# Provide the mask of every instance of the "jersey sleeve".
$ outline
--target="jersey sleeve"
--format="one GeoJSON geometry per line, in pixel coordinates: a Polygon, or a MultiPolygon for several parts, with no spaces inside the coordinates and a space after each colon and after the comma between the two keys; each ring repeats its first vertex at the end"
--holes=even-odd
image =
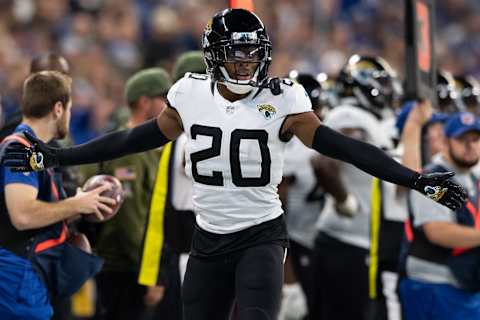
{"type": "Polygon", "coordinates": [[[386,134],[384,129],[380,122],[376,120],[372,114],[357,107],[346,105],[340,105],[328,112],[323,122],[323,124],[337,131],[348,128],[353,128],[362,129],[367,135],[367,142],[371,143],[379,147],[383,147],[390,149],[393,147],[388,134],[386,134]]]}
{"type": "Polygon", "coordinates": [[[188,108],[190,108],[192,104],[191,102],[192,98],[191,92],[194,84],[193,82],[197,79],[190,73],[186,73],[184,77],[178,80],[170,89],[167,95],[167,103],[168,107],[175,109],[179,115],[183,122],[188,118],[190,113],[188,108]]]}
{"type": "Polygon", "coordinates": [[[302,86],[298,84],[294,83],[291,88],[292,92],[292,104],[290,112],[290,114],[295,114],[307,112],[312,111],[312,105],[309,97],[303,86],[302,86]]]}
{"type": "Polygon", "coordinates": [[[294,152],[294,141],[291,141],[287,143],[285,150],[284,162],[283,175],[284,177],[293,176],[296,170],[296,166],[298,162],[297,157],[294,152]]]}
{"type": "Polygon", "coordinates": [[[38,172],[15,172],[10,169],[11,168],[7,168],[3,167],[4,173],[4,184],[5,186],[9,184],[18,183],[29,185],[37,189],[39,188],[38,176],[38,172]]]}
{"type": "Polygon", "coordinates": [[[168,107],[174,108],[178,113],[178,108],[180,98],[182,94],[181,86],[182,88],[182,83],[185,82],[185,78],[181,78],[174,84],[172,86],[169,90],[167,94],[167,101],[168,107]]]}
{"type": "Polygon", "coordinates": [[[303,151],[305,147],[301,141],[296,137],[292,137],[294,138],[285,145],[284,162],[283,177],[294,176],[299,170],[298,165],[298,161],[299,155],[303,155],[303,151]]]}

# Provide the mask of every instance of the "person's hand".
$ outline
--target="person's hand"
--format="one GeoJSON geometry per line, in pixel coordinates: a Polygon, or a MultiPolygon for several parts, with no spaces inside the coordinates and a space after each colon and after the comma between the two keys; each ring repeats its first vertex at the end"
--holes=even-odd
{"type": "Polygon", "coordinates": [[[153,306],[157,304],[163,299],[165,291],[165,287],[163,286],[149,286],[148,288],[147,286],[147,291],[144,296],[144,302],[146,306],[153,306]]]}
{"type": "Polygon", "coordinates": [[[360,210],[360,206],[358,202],[358,201],[353,194],[348,194],[346,199],[342,202],[341,203],[335,202],[335,204],[334,204],[337,214],[344,217],[351,218],[355,216],[358,212],[360,210]]]}
{"type": "Polygon", "coordinates": [[[40,171],[50,167],[58,167],[58,159],[56,153],[56,149],[49,146],[45,143],[27,132],[24,132],[26,138],[31,144],[30,148],[18,142],[10,142],[7,147],[2,158],[2,164],[7,167],[11,167],[15,171],[40,171]]]}
{"type": "Polygon", "coordinates": [[[113,187],[109,184],[105,184],[87,192],[85,192],[80,188],[77,189],[77,194],[73,197],[71,201],[74,201],[76,208],[79,213],[87,215],[90,214],[95,214],[100,221],[104,219],[104,215],[103,212],[110,215],[113,211],[112,207],[115,206],[116,202],[115,200],[108,197],[101,196],[100,194],[105,191],[113,187]]]}
{"type": "Polygon", "coordinates": [[[416,101],[415,105],[409,113],[407,121],[421,127],[427,123],[431,118],[433,113],[433,108],[431,103],[430,100],[425,100],[417,102],[416,101]]]}
{"type": "Polygon", "coordinates": [[[466,200],[467,194],[463,187],[449,180],[456,174],[452,172],[438,173],[420,174],[414,184],[414,189],[420,192],[429,198],[455,211],[463,206],[466,200]]]}

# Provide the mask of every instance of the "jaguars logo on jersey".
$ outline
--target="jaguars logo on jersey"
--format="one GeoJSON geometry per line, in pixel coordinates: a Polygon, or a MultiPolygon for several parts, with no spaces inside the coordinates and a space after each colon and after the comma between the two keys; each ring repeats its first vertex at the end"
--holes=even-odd
{"type": "Polygon", "coordinates": [[[276,113],[276,108],[269,104],[259,104],[261,105],[257,105],[257,107],[258,111],[264,115],[265,119],[270,120],[276,113]]]}

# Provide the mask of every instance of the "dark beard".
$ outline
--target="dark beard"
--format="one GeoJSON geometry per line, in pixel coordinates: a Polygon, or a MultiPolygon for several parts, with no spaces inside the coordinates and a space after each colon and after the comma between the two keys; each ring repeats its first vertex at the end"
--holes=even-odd
{"type": "Polygon", "coordinates": [[[468,169],[474,166],[478,163],[479,159],[477,158],[476,160],[470,161],[466,161],[462,159],[457,158],[452,152],[450,148],[449,149],[449,153],[450,157],[453,161],[456,166],[462,169],[468,169]]]}

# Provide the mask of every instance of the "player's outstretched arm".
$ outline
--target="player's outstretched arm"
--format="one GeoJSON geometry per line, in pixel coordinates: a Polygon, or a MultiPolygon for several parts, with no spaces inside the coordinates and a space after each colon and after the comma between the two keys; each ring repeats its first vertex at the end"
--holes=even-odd
{"type": "Polygon", "coordinates": [[[133,128],[114,132],[106,134],[86,143],[76,146],[68,148],[53,148],[29,134],[25,131],[25,135],[32,145],[31,147],[27,147],[19,143],[10,143],[6,149],[2,159],[3,165],[22,171],[36,171],[51,167],[75,165],[85,164],[111,160],[117,158],[130,154],[142,152],[162,146],[168,142],[177,138],[180,134],[182,129],[177,112],[173,108],[168,108],[155,119],[149,120],[138,126],[133,128]]]}
{"type": "Polygon", "coordinates": [[[466,194],[463,188],[449,180],[454,174],[448,173],[421,174],[402,165],[393,159],[380,149],[370,144],[347,137],[321,124],[318,118],[311,112],[288,116],[283,129],[296,135],[306,145],[327,156],[347,162],[370,174],[383,180],[417,190],[426,196],[454,210],[462,206],[465,201],[466,194]]]}

